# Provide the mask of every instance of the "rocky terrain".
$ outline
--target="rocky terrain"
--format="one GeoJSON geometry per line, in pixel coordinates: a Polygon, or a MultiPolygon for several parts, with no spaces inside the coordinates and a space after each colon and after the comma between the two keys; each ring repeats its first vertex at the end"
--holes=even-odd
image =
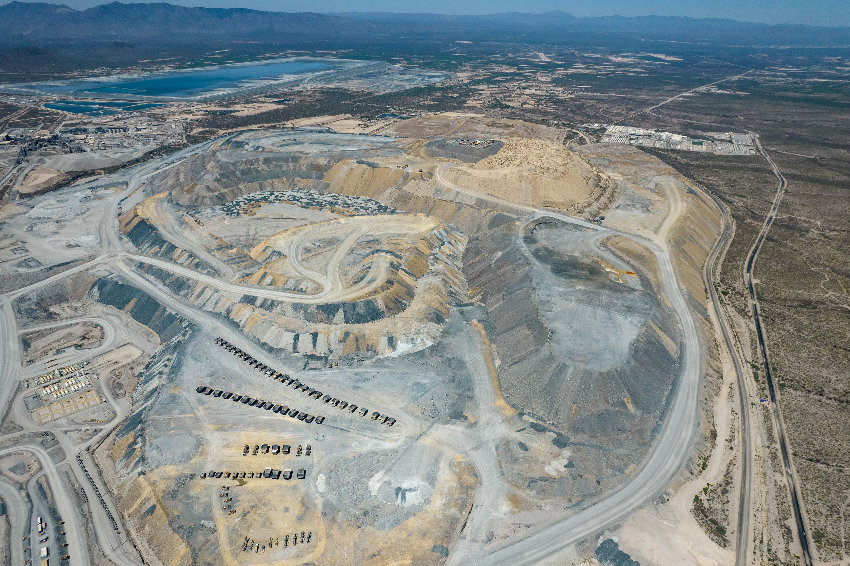
{"type": "MultiPolygon", "coordinates": [[[[116,194],[112,210],[91,232],[111,250],[95,262],[37,287],[14,301],[19,321],[61,320],[73,312],[107,309],[149,329],[159,346],[134,376],[115,372],[113,389],[126,399],[114,413],[117,425],[92,451],[116,510],[138,554],[168,564],[300,562],[437,563],[478,552],[497,552],[521,533],[530,534],[564,519],[556,509],[592,510],[591,503],[637,480],[676,396],[696,380],[694,344],[709,337],[701,267],[717,236],[717,212],[682,179],[638,150],[588,146],[580,154],[553,142],[556,133],[534,125],[453,115],[422,119],[396,128],[396,137],[363,136],[312,130],[264,130],[231,134],[116,194]]],[[[704,417],[703,443],[714,425],[704,417]]]]}

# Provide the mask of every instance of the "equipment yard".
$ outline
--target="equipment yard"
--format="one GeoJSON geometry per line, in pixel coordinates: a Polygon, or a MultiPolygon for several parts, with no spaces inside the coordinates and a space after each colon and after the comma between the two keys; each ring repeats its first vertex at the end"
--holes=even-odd
{"type": "MultiPolygon", "coordinates": [[[[66,199],[94,221],[71,229],[61,216],[51,219],[52,245],[83,240],[86,252],[72,267],[10,294],[7,306],[27,338],[31,386],[11,398],[12,408],[25,401],[31,416],[12,410],[34,432],[49,422],[69,423],[56,438],[65,453],[85,453],[102,473],[88,497],[103,500],[105,523],[96,540],[114,540],[125,564],[156,559],[173,563],[304,561],[377,563],[440,560],[448,548],[451,563],[473,555],[497,557],[530,544],[548,553],[564,548],[562,507],[575,509],[567,518],[604,529],[629,511],[610,500],[610,513],[586,504],[614,488],[634,502],[653,498],[684,462],[695,421],[699,326],[681,297],[699,277],[667,247],[690,213],[707,214],[706,242],[714,238],[710,209],[658,161],[641,164],[642,177],[614,182],[602,162],[613,163],[604,147],[579,154],[545,140],[530,126],[525,137],[503,137],[521,125],[487,126],[470,114],[449,138],[382,137],[294,130],[237,133],[89,184],[97,199],[81,199],[78,187],[51,195],[49,202],[66,199]],[[499,178],[530,187],[523,198],[493,182],[499,178]],[[557,199],[542,183],[561,178],[557,199]],[[646,466],[636,468],[655,441],[659,446],[646,466]],[[634,208],[638,193],[652,204],[634,208]],[[450,158],[455,146],[464,158],[450,158]]],[[[7,217],[8,227],[24,226],[49,200],[38,196],[7,217]]],[[[75,553],[98,552],[80,537],[75,553]]],[[[35,251],[39,242],[22,239],[20,245],[35,251]]],[[[37,251],[44,265],[59,260],[37,251]]]]}
{"type": "MultiPolygon", "coordinates": [[[[69,53],[38,46],[0,20],[20,45],[0,41],[0,316],[0,564],[60,566],[312,565],[667,565],[735,566],[844,564],[850,556],[843,416],[847,398],[841,327],[846,329],[845,217],[848,57],[830,42],[823,52],[797,45],[799,30],[689,21],[692,38],[666,20],[568,17],[561,13],[434,17],[427,14],[304,14],[115,3],[95,9],[45,8],[25,21],[56,20],[58,33],[72,34],[113,13],[137,24],[125,34],[102,22],[106,40],[62,39],[69,53]],[[179,30],[192,20],[222,32],[206,45],[175,31],[183,46],[149,44],[152,27],[138,13],[179,30]],[[230,41],[263,17],[263,31],[230,41]],[[829,337],[818,317],[837,321],[829,337]]],[[[35,4],[0,5],[0,15],[30,14],[35,4]]]]}

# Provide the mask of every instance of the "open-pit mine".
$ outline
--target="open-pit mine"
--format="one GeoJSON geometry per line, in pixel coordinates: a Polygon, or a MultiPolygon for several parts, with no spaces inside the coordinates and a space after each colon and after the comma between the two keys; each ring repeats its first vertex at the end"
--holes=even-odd
{"type": "Polygon", "coordinates": [[[0,483],[6,514],[32,523],[32,536],[51,535],[45,552],[72,564],[510,564],[567,563],[579,542],[623,525],[636,508],[659,501],[689,462],[706,416],[699,399],[709,350],[715,347],[704,268],[720,239],[722,216],[714,201],[666,164],[634,147],[607,143],[568,148],[557,128],[469,114],[439,113],[393,121],[377,135],[342,133],[325,128],[246,129],[1,208],[2,356],[0,470],[30,488],[42,507],[27,515],[21,495],[0,483]]]}

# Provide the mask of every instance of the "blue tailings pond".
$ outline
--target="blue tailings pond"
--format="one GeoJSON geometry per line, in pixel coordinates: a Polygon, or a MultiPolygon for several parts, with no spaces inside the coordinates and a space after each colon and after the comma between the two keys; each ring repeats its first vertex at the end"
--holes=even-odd
{"type": "Polygon", "coordinates": [[[221,94],[252,86],[256,83],[280,80],[330,69],[342,65],[342,61],[328,60],[284,59],[271,62],[226,65],[188,70],[163,71],[133,76],[116,76],[93,79],[73,79],[65,81],[37,83],[24,86],[46,93],[58,94],[91,93],[111,96],[181,98],[221,94]]]}

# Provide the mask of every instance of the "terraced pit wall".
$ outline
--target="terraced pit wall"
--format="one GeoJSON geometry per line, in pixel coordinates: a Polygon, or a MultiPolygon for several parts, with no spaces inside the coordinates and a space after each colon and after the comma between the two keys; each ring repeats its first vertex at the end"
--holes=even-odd
{"type": "Polygon", "coordinates": [[[396,168],[382,167],[349,159],[330,162],[322,157],[313,155],[305,156],[287,155],[271,156],[245,162],[217,160],[212,156],[202,154],[189,159],[185,165],[174,169],[158,181],[169,193],[169,201],[181,207],[196,208],[220,206],[247,195],[263,191],[279,191],[297,189],[307,189],[324,193],[368,197],[394,209],[436,217],[468,234],[476,232],[485,226],[488,219],[496,213],[492,205],[483,201],[481,205],[454,201],[432,183],[418,187],[412,174],[396,168]]]}
{"type": "Polygon", "coordinates": [[[267,190],[274,191],[301,188],[326,191],[329,185],[323,178],[332,165],[331,158],[323,158],[314,154],[308,156],[279,154],[244,158],[234,161],[219,158],[219,153],[202,153],[189,158],[180,166],[156,177],[156,184],[168,188],[170,202],[181,206],[202,208],[220,206],[248,194],[267,190]]]}
{"type": "Polygon", "coordinates": [[[466,288],[461,269],[461,260],[466,238],[451,227],[439,225],[416,243],[404,261],[393,260],[386,280],[366,296],[352,301],[320,303],[275,300],[247,295],[237,296],[223,292],[209,285],[185,278],[151,265],[137,265],[139,269],[194,305],[232,320],[249,335],[273,348],[296,354],[335,357],[350,355],[387,355],[399,350],[419,349],[437,339],[453,305],[466,299],[466,288]]]}
{"type": "MultiPolygon", "coordinates": [[[[656,258],[648,248],[624,236],[600,236],[595,245],[592,233],[545,219],[524,226],[505,215],[471,237],[464,254],[464,270],[473,298],[486,306],[488,317],[484,324],[497,360],[499,384],[506,401],[515,409],[536,419],[557,434],[555,440],[570,449],[582,478],[596,477],[598,482],[575,481],[551,487],[552,493],[565,493],[575,501],[597,495],[621,481],[633,464],[642,461],[675,387],[681,364],[681,327],[664,294],[656,258]],[[615,337],[629,335],[633,320],[643,320],[620,355],[612,356],[624,346],[615,337]]],[[[683,197],[688,206],[669,233],[675,271],[690,310],[694,313],[705,358],[705,399],[713,399],[718,391],[720,375],[713,328],[709,316],[702,268],[719,234],[720,217],[711,201],[690,190],[683,197]]],[[[713,429],[712,403],[704,403],[699,450],[706,451],[713,429]]],[[[538,480],[534,488],[546,492],[551,481],[538,480]]]]}
{"type": "MultiPolygon", "coordinates": [[[[535,229],[545,225],[546,219],[523,228],[514,223],[504,224],[474,237],[467,248],[465,268],[470,287],[489,312],[488,332],[499,360],[499,381],[508,403],[550,425],[575,441],[616,446],[647,443],[663,409],[679,365],[679,328],[674,316],[652,294],[661,295],[659,287],[647,274],[625,276],[641,279],[644,292],[612,284],[604,268],[592,256],[586,259],[546,245],[544,237],[537,239],[535,229]],[[564,350],[565,346],[583,339],[582,333],[617,334],[621,318],[631,311],[646,319],[622,356],[608,361],[608,354],[595,352],[605,360],[598,364],[587,357],[594,346],[585,344],[587,352],[564,350]],[[593,318],[601,315],[580,306],[585,304],[622,313],[597,329],[593,318]],[[577,305],[575,309],[560,311],[557,302],[577,305]],[[561,287],[577,289],[577,294],[563,293],[561,287]],[[555,319],[563,317],[566,326],[559,326],[555,319]],[[536,258],[533,263],[523,246],[536,258]]],[[[644,262],[643,271],[654,272],[651,255],[630,258],[633,264],[644,262]]]]}
{"type": "MultiPolygon", "coordinates": [[[[142,370],[138,386],[133,393],[133,412],[94,450],[94,457],[99,467],[106,472],[102,476],[123,515],[123,521],[134,544],[146,556],[158,556],[171,566],[187,566],[197,563],[190,546],[185,539],[187,532],[179,527],[180,519],[169,514],[163,502],[180,496],[189,479],[185,473],[182,478],[159,476],[155,461],[160,448],[157,444],[161,431],[148,431],[147,426],[160,426],[156,419],[148,419],[148,414],[159,404],[174,404],[166,387],[171,373],[179,370],[178,359],[189,334],[184,334],[160,348],[142,370]]],[[[181,419],[185,426],[193,428],[184,415],[181,419]]],[[[195,444],[194,450],[200,449],[200,444],[195,444]]],[[[191,442],[185,448],[192,450],[191,442]]],[[[186,410],[178,405],[176,410],[186,410]]]]}
{"type": "Polygon", "coordinates": [[[140,215],[139,206],[136,206],[119,218],[120,231],[124,234],[143,255],[160,258],[204,274],[216,276],[218,274],[212,266],[194,256],[191,252],[177,246],[164,238],[158,229],[147,219],[140,215]]]}
{"type": "Polygon", "coordinates": [[[168,310],[148,294],[137,288],[111,279],[99,278],[92,285],[88,293],[89,299],[114,307],[127,313],[136,321],[149,328],[159,336],[161,342],[167,342],[187,331],[189,324],[186,320],[168,310]]]}

